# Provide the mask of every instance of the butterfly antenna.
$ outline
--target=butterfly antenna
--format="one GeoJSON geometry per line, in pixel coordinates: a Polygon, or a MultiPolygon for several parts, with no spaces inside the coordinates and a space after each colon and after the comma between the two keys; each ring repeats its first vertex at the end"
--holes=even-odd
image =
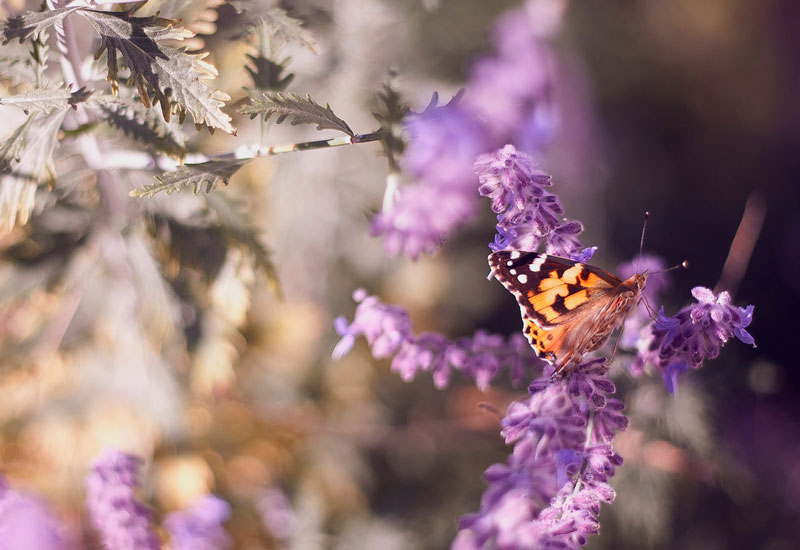
{"type": "Polygon", "coordinates": [[[655,274],[669,272],[678,269],[688,269],[689,265],[689,264],[688,260],[684,260],[684,261],[676,265],[669,268],[658,271],[653,272],[650,274],[655,274]]]}
{"type": "Polygon", "coordinates": [[[645,235],[647,221],[649,216],[649,211],[645,211],[643,225],[641,234],[640,243],[639,253],[637,257],[636,273],[640,273],[640,264],[643,248],[644,239],[645,235]]]}

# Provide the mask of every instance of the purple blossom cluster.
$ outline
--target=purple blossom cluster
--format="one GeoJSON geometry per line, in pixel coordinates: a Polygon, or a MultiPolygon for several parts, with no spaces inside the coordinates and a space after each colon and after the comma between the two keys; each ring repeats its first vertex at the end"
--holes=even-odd
{"type": "Polygon", "coordinates": [[[522,334],[515,334],[508,338],[479,331],[472,337],[461,338],[453,342],[440,333],[427,332],[414,336],[408,313],[400,307],[382,303],[377,297],[368,295],[363,289],[357,289],[352,296],[358,304],[353,321],[349,323],[343,316],[335,319],[335,328],[342,338],[333,351],[333,358],[337,360],[349,352],[358,336],[364,336],[371,348],[372,354],[376,359],[393,357],[391,367],[396,372],[406,381],[412,380],[418,372],[430,372],[436,388],[445,388],[449,383],[453,369],[474,380],[478,387],[485,390],[503,371],[507,371],[513,384],[517,385],[529,377],[533,367],[541,363],[534,355],[522,334]]]}
{"type": "Polygon", "coordinates": [[[577,237],[583,230],[582,223],[575,221],[567,221],[562,218],[564,211],[557,196],[544,189],[552,185],[550,175],[533,168],[533,161],[528,155],[519,151],[512,145],[507,145],[495,153],[480,155],[473,166],[479,177],[478,193],[491,199],[491,209],[498,214],[497,233],[494,243],[489,245],[492,250],[514,250],[537,251],[543,243],[547,253],[582,261],[589,261],[597,247],[582,249],[577,237]]]}
{"type": "Polygon", "coordinates": [[[223,550],[231,548],[233,540],[221,525],[230,517],[231,510],[229,504],[224,500],[213,495],[206,495],[193,503],[188,509],[171,513],[165,518],[164,525],[171,535],[170,550],[223,550]]]}
{"type": "MultiPolygon", "coordinates": [[[[467,85],[464,102],[457,99],[442,107],[436,107],[436,97],[424,112],[407,116],[405,123],[409,141],[404,160],[404,170],[416,181],[398,190],[388,185],[382,212],[372,219],[372,234],[383,236],[385,249],[392,254],[401,253],[415,259],[420,253],[432,253],[450,232],[473,218],[477,208],[473,162],[478,155],[514,141],[530,151],[538,150],[554,132],[556,117],[552,99],[553,65],[551,52],[536,18],[522,8],[510,12],[498,20],[492,32],[495,53],[476,62],[467,85]]],[[[562,227],[553,237],[563,236],[569,244],[580,230],[580,224],[562,227]]],[[[554,212],[561,208],[555,204],[554,212]]]]}
{"type": "Polygon", "coordinates": [[[67,547],[61,532],[61,527],[44,502],[37,498],[24,492],[16,490],[10,487],[5,478],[0,475],[0,550],[62,550],[67,547]]]}
{"type": "Polygon", "coordinates": [[[612,502],[616,494],[607,482],[623,459],[613,451],[610,443],[615,433],[628,427],[628,420],[622,413],[622,403],[607,396],[616,389],[608,377],[604,358],[582,363],[567,379],[553,380],[551,370],[530,385],[531,397],[525,401],[512,404],[502,422],[502,433],[507,443],[515,445],[507,463],[490,466],[483,475],[490,485],[482,497],[480,512],[461,518],[459,533],[451,546],[455,550],[475,550],[480,549],[519,550],[535,548],[575,548],[586,543],[588,536],[599,531],[598,517],[601,502],[612,502]]]}
{"type": "Polygon", "coordinates": [[[406,121],[406,129],[411,138],[405,156],[405,169],[417,182],[396,191],[388,188],[382,212],[373,218],[371,228],[372,234],[384,236],[384,248],[389,252],[415,258],[420,254],[433,252],[449,232],[474,216],[477,205],[474,189],[474,176],[472,164],[476,156],[488,147],[482,126],[455,100],[444,106],[437,108],[435,95],[430,106],[422,113],[409,116],[406,121]]]}
{"type": "Polygon", "coordinates": [[[86,481],[88,493],[87,504],[92,522],[99,532],[106,547],[118,550],[156,550],[160,548],[159,540],[151,525],[151,511],[135,497],[135,490],[140,486],[139,477],[141,458],[109,448],[95,463],[86,481]]]}
{"type": "Polygon", "coordinates": [[[746,330],[752,319],[754,305],[749,305],[744,308],[733,305],[729,293],[724,290],[717,295],[706,287],[695,287],[691,292],[697,302],[683,308],[673,317],[665,315],[662,307],[659,312],[658,319],[650,326],[649,333],[640,341],[639,352],[631,368],[633,373],[637,375],[643,371],[645,365],[652,365],[660,371],[669,392],[674,393],[677,388],[677,379],[681,372],[701,367],[704,360],[718,357],[721,347],[733,336],[746,344],[755,346],[754,339],[746,330]]]}

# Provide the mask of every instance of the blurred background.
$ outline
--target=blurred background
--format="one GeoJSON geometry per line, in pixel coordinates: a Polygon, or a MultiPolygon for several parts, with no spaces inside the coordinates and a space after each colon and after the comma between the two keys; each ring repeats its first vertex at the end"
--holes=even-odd
{"type": "MultiPolygon", "coordinates": [[[[526,390],[501,384],[485,394],[463,379],[440,392],[425,375],[405,384],[360,341],[344,360],[332,362],[335,316],[353,316],[352,290],[359,287],[410,310],[415,332],[437,330],[454,339],[483,328],[508,335],[520,328],[518,309],[501,285],[485,280],[494,219],[487,206],[481,219],[448,240],[437,254],[414,261],[388,256],[368,233],[369,219],[380,207],[387,167],[377,143],[298,153],[253,161],[209,197],[186,194],[129,199],[128,190],[151,181],[153,171],[90,174],[66,140],[58,151],[55,188],[39,202],[29,223],[0,235],[0,468],[12,485],[45,497],[80,546],[98,547],[86,524],[84,479],[91,460],[109,445],[144,457],[142,496],[159,519],[208,491],[224,497],[234,510],[227,526],[238,548],[449,548],[459,516],[478,509],[484,469],[508,456],[499,436],[499,420],[510,401],[524,398],[526,390]],[[271,255],[258,259],[247,244],[208,219],[211,210],[241,219],[271,255]]],[[[670,266],[688,258],[691,269],[672,273],[664,307],[669,314],[689,302],[692,286],[727,287],[738,305],[756,304],[751,327],[758,349],[731,341],[719,358],[683,378],[677,397],[666,393],[659,377],[630,378],[622,367],[630,358],[619,354],[615,380],[632,422],[614,445],[626,461],[612,481],[618,500],[601,511],[601,535],[591,538],[588,548],[752,548],[779,550],[797,548],[800,513],[800,375],[788,333],[800,308],[799,119],[800,4],[790,0],[610,0],[568,4],[561,31],[550,42],[557,59],[556,101],[560,110],[560,130],[541,158],[569,217],[584,222],[583,243],[600,246],[593,263],[613,271],[637,252],[643,211],[651,211],[644,250],[663,256],[670,266]],[[756,242],[740,276],[721,282],[722,267],[746,210],[741,235],[756,242]]],[[[446,100],[463,86],[475,57],[490,52],[490,21],[518,3],[457,0],[299,0],[280,4],[312,32],[320,54],[290,43],[272,52],[295,76],[288,89],[328,103],[359,134],[374,130],[375,96],[390,66],[398,69],[403,94],[414,110],[422,110],[435,90],[446,100]]],[[[233,114],[255,84],[245,67],[268,46],[236,37],[243,19],[227,3],[165,1],[147,8],[194,25],[220,75],[213,85],[233,96],[227,112],[233,114]]],[[[186,123],[187,149],[211,155],[254,143],[285,143],[329,137],[304,126],[268,125],[236,116],[237,136],[198,134],[186,123]]],[[[137,148],[120,133],[99,135],[108,148],[137,148]]],[[[5,135],[25,119],[5,106],[2,113],[15,123],[0,130],[5,135]]],[[[5,13],[17,13],[27,6],[4,2],[5,13]]],[[[1,95],[20,89],[8,80],[1,95]]]]}

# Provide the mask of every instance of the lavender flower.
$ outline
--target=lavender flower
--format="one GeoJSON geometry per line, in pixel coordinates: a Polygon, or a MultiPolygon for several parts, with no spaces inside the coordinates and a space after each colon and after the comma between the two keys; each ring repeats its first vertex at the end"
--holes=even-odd
{"type": "Polygon", "coordinates": [[[552,185],[548,174],[534,169],[532,159],[524,153],[517,151],[513,145],[507,145],[496,153],[482,155],[477,159],[474,166],[480,181],[478,192],[492,201],[491,209],[498,214],[497,234],[490,248],[495,251],[513,249],[535,251],[544,243],[545,252],[586,262],[593,255],[595,248],[582,249],[577,236],[584,229],[578,221],[567,221],[562,218],[563,209],[556,195],[548,192],[544,189],[552,185]]]}
{"type": "MultiPolygon", "coordinates": [[[[478,155],[512,141],[531,151],[537,150],[550,139],[557,124],[557,115],[552,101],[553,73],[552,55],[542,38],[546,33],[525,10],[515,10],[502,17],[495,26],[492,35],[497,54],[475,62],[467,88],[466,99],[462,104],[455,100],[442,107],[436,108],[436,96],[424,113],[407,116],[406,127],[410,139],[404,160],[404,168],[417,182],[398,191],[389,185],[382,212],[372,220],[372,234],[383,236],[385,249],[392,254],[402,253],[412,258],[434,251],[451,231],[475,216],[476,204],[472,164],[478,155]]],[[[549,241],[558,251],[569,248],[577,242],[574,236],[582,230],[580,223],[562,224],[554,219],[547,222],[549,241]]],[[[510,242],[516,237],[515,231],[505,235],[510,228],[498,225],[498,232],[510,242]]],[[[556,28],[559,17],[550,17],[549,32],[556,28]]],[[[514,230],[523,231],[515,226],[527,222],[521,219],[514,222],[514,230]]],[[[542,198],[545,210],[552,194],[542,198]]],[[[525,233],[535,231],[532,226],[525,233]]],[[[533,250],[519,245],[520,249],[533,250]]]]}
{"type": "Polygon", "coordinates": [[[34,496],[12,489],[4,478],[0,475],[0,550],[63,550],[66,545],[60,533],[61,527],[43,502],[34,496]]]}
{"type": "Polygon", "coordinates": [[[384,246],[388,252],[395,254],[402,253],[414,259],[421,253],[431,253],[439,246],[447,234],[473,217],[476,209],[475,177],[471,167],[476,156],[486,149],[485,132],[479,123],[455,102],[436,108],[435,100],[423,113],[409,116],[405,125],[411,137],[404,161],[406,169],[417,181],[385,199],[383,211],[372,219],[372,234],[384,235],[384,246]]]}
{"type": "Polygon", "coordinates": [[[484,476],[489,483],[478,513],[460,518],[460,531],[452,546],[454,550],[490,549],[515,550],[534,548],[576,548],[599,530],[598,516],[601,502],[612,502],[615,494],[607,482],[622,461],[609,444],[614,432],[627,428],[627,419],[617,420],[621,403],[606,396],[615,390],[614,384],[606,377],[608,368],[602,358],[582,364],[571,373],[570,378],[556,381],[547,373],[531,385],[532,396],[524,403],[512,403],[502,424],[505,441],[515,445],[507,464],[496,464],[488,468],[484,476]]]}
{"type": "Polygon", "coordinates": [[[207,495],[197,500],[189,509],[169,514],[165,520],[164,525],[171,535],[170,549],[175,550],[223,550],[232,547],[232,539],[221,525],[230,517],[231,509],[226,501],[213,495],[207,495]]]}
{"type": "Polygon", "coordinates": [[[717,296],[709,289],[702,287],[695,287],[691,293],[698,302],[681,309],[675,317],[666,316],[661,308],[657,321],[652,325],[648,339],[644,339],[632,368],[634,374],[641,373],[646,364],[651,364],[660,370],[668,390],[673,393],[677,386],[677,376],[690,368],[695,369],[701,367],[704,360],[717,357],[721,348],[730,338],[734,336],[744,343],[755,346],[753,337],[745,330],[752,320],[754,306],[750,305],[744,308],[732,305],[730,295],[724,291],[717,296]]]}
{"type": "Polygon", "coordinates": [[[354,300],[359,303],[352,324],[343,317],[335,319],[335,328],[342,337],[332,353],[333,359],[339,359],[352,349],[356,337],[363,335],[371,347],[373,356],[378,359],[393,357],[391,368],[407,381],[412,380],[419,371],[431,372],[436,387],[441,388],[448,386],[452,369],[475,380],[479,388],[486,389],[501,372],[508,371],[513,384],[519,384],[532,367],[540,363],[535,357],[521,333],[507,339],[478,330],[472,338],[462,338],[453,342],[441,334],[429,332],[414,336],[407,312],[400,307],[383,304],[376,296],[369,296],[362,288],[353,293],[354,300]]]}
{"type": "Polygon", "coordinates": [[[537,151],[552,138],[558,125],[558,116],[553,100],[553,93],[555,66],[553,55],[531,17],[522,8],[505,13],[493,26],[491,37],[496,50],[495,54],[478,60],[472,69],[464,103],[478,118],[487,122],[487,129],[494,144],[514,142],[529,151],[537,151]]]}
{"type": "Polygon", "coordinates": [[[148,508],[136,499],[134,492],[139,485],[140,458],[110,448],[95,462],[86,482],[88,492],[87,503],[92,522],[101,534],[106,548],[117,550],[158,550],[160,546],[158,538],[151,526],[151,514],[148,508]]]}

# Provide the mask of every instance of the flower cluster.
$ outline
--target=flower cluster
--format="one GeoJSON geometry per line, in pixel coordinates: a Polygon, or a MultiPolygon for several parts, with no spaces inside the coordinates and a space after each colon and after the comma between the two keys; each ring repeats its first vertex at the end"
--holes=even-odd
{"type": "Polygon", "coordinates": [[[446,235],[459,225],[472,218],[476,208],[472,163],[477,155],[486,150],[487,145],[482,126],[455,101],[441,107],[436,107],[436,98],[423,113],[408,116],[405,127],[411,137],[405,157],[406,169],[417,181],[397,191],[387,188],[391,196],[385,198],[383,211],[373,218],[371,228],[373,235],[384,235],[384,246],[388,252],[415,258],[421,253],[431,253],[439,246],[446,235]]]}
{"type": "Polygon", "coordinates": [[[553,380],[550,372],[530,385],[531,397],[524,402],[512,404],[502,424],[505,441],[515,446],[506,464],[496,464],[488,468],[484,476],[490,485],[482,496],[480,512],[460,518],[460,531],[453,544],[453,550],[493,549],[518,550],[533,548],[575,548],[586,543],[588,536],[598,532],[600,502],[612,502],[616,494],[607,482],[622,461],[609,444],[615,432],[627,428],[628,420],[621,412],[622,402],[606,396],[616,390],[608,377],[604,358],[583,363],[573,371],[568,379],[553,380]]]}
{"type": "Polygon", "coordinates": [[[537,151],[551,139],[558,127],[558,114],[553,99],[553,92],[555,77],[555,64],[552,51],[545,40],[560,24],[560,14],[554,14],[546,28],[542,25],[544,18],[540,14],[527,13],[525,9],[514,9],[503,15],[494,23],[491,33],[491,39],[495,49],[495,54],[477,60],[472,68],[465,99],[468,108],[479,118],[486,121],[486,128],[494,145],[511,142],[517,143],[527,151],[537,151]]]}
{"type": "Polygon", "coordinates": [[[212,495],[206,495],[195,502],[187,509],[169,514],[165,520],[164,525],[171,535],[171,550],[224,550],[232,547],[232,539],[221,525],[229,518],[231,512],[229,504],[224,500],[212,495]]]}
{"type": "MultiPolygon", "coordinates": [[[[540,24],[541,20],[522,9],[511,11],[498,21],[492,32],[495,54],[479,60],[473,68],[464,101],[454,100],[442,107],[436,107],[436,97],[424,112],[407,116],[405,123],[409,141],[404,160],[404,169],[416,182],[397,191],[389,185],[382,212],[372,219],[372,234],[383,236],[385,249],[392,254],[402,253],[412,258],[434,251],[451,231],[472,219],[476,211],[475,176],[471,168],[477,155],[514,141],[530,151],[538,150],[553,134],[557,119],[552,99],[553,64],[550,50],[544,39],[557,25],[560,15],[552,18],[547,32],[540,24]]],[[[581,230],[580,224],[560,225],[548,219],[546,225],[559,225],[552,238],[554,243],[560,235],[567,247],[581,230]]],[[[561,213],[556,203],[552,208],[553,214],[561,213]]],[[[525,220],[513,221],[514,227],[525,220]]],[[[552,200],[543,196],[542,201],[552,200]]]]}
{"type": "Polygon", "coordinates": [[[494,250],[517,250],[536,251],[543,243],[547,253],[587,262],[595,251],[595,247],[583,249],[577,237],[583,230],[581,222],[562,220],[563,209],[556,195],[548,192],[544,189],[552,185],[550,175],[534,169],[532,159],[524,153],[517,151],[513,145],[507,145],[499,151],[479,156],[473,166],[479,177],[478,193],[491,199],[491,208],[498,216],[496,241],[489,246],[494,250]]]}
{"type": "Polygon", "coordinates": [[[754,305],[749,305],[744,308],[732,305],[730,295],[724,291],[715,296],[711,290],[703,287],[695,287],[691,293],[698,302],[682,308],[673,318],[665,315],[661,307],[658,318],[651,326],[649,335],[641,340],[639,352],[632,368],[633,374],[640,374],[646,364],[653,365],[660,370],[668,391],[674,393],[677,387],[677,377],[682,372],[701,367],[704,359],[712,359],[718,356],[722,345],[734,336],[744,343],[755,346],[753,337],[746,330],[752,319],[754,305]]]}
{"type": "Polygon", "coordinates": [[[67,546],[60,532],[60,526],[45,504],[37,498],[23,492],[12,489],[4,478],[0,475],[0,548],[7,550],[62,550],[67,546]]]}
{"type": "Polygon", "coordinates": [[[139,469],[142,461],[137,457],[110,448],[95,462],[86,482],[88,492],[87,504],[92,522],[99,532],[106,547],[118,550],[158,550],[160,546],[158,538],[151,526],[151,514],[148,508],[137,499],[134,493],[139,486],[139,469]]]}
{"type": "Polygon", "coordinates": [[[391,368],[406,381],[411,381],[419,371],[430,372],[436,387],[441,388],[448,386],[453,369],[474,380],[479,388],[486,390],[502,371],[507,371],[512,382],[518,384],[529,376],[532,368],[540,363],[521,334],[516,334],[508,338],[479,331],[472,338],[462,338],[453,342],[440,333],[426,332],[417,336],[413,334],[408,313],[400,307],[384,304],[377,297],[368,295],[362,288],[353,293],[354,300],[359,303],[353,321],[349,324],[343,316],[335,319],[335,328],[342,337],[333,352],[334,359],[339,359],[351,349],[357,337],[363,335],[370,346],[373,356],[377,359],[393,357],[391,368]]]}

